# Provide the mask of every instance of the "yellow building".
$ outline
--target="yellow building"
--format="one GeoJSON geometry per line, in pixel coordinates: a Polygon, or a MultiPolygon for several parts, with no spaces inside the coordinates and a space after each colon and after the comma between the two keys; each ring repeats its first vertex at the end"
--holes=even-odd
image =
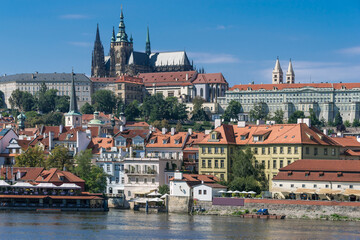
{"type": "Polygon", "coordinates": [[[231,169],[231,155],[235,150],[250,147],[252,150],[256,159],[254,164],[263,164],[265,168],[265,173],[269,181],[269,186],[271,186],[271,179],[278,173],[278,169],[288,165],[293,162],[299,159],[339,159],[339,152],[340,146],[317,129],[304,123],[297,124],[256,125],[240,126],[242,125],[222,125],[214,130],[199,143],[199,174],[209,174],[217,176],[221,179],[228,180],[231,169]]]}

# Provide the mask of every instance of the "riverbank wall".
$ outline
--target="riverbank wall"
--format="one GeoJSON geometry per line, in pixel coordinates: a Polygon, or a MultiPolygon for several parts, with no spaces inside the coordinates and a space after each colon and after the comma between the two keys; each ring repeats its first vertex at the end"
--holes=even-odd
{"type": "Polygon", "coordinates": [[[263,208],[268,209],[271,214],[284,215],[288,218],[301,218],[318,219],[323,218],[327,219],[333,216],[339,216],[351,219],[360,219],[360,202],[346,202],[324,201],[289,200],[259,199],[239,199],[240,204],[242,202],[244,203],[237,206],[221,205],[215,204],[212,202],[197,201],[195,207],[205,209],[204,214],[229,215],[236,215],[240,212],[244,212],[246,211],[253,212],[263,208]]]}

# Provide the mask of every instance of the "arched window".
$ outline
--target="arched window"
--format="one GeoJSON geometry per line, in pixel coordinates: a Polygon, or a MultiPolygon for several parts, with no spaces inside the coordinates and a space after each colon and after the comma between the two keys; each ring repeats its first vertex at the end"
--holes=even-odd
{"type": "Polygon", "coordinates": [[[200,91],[200,96],[203,97],[203,88],[201,88],[200,91]]]}

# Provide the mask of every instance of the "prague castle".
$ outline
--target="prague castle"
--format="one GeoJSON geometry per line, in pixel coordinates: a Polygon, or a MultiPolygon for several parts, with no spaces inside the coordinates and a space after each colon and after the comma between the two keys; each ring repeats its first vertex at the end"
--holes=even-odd
{"type": "Polygon", "coordinates": [[[122,9],[121,10],[119,29],[116,35],[113,27],[112,39],[111,37],[109,56],[105,56],[103,46],[100,37],[99,26],[97,26],[96,35],[92,57],[91,77],[115,77],[123,75],[136,75],[140,73],[159,72],[193,71],[193,66],[190,62],[185,51],[163,52],[158,52],[152,53],[151,50],[149,28],[147,28],[147,31],[145,47],[145,52],[134,51],[133,46],[133,39],[131,35],[129,39],[125,29],[124,17],[122,9]]]}

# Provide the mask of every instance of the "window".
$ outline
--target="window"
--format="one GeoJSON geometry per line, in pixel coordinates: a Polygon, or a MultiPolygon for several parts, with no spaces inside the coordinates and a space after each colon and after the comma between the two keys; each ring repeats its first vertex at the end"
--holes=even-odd
{"type": "Polygon", "coordinates": [[[223,155],[224,151],[224,147],[221,147],[221,152],[223,155]]]}
{"type": "Polygon", "coordinates": [[[265,149],[266,148],[262,147],[262,155],[265,155],[265,149]]]}
{"type": "Polygon", "coordinates": [[[208,194],[207,193],[207,190],[203,190],[204,195],[208,194]]]}
{"type": "Polygon", "coordinates": [[[302,184],[302,188],[305,188],[305,184],[302,184]]]}
{"type": "Polygon", "coordinates": [[[206,161],[204,160],[202,160],[202,168],[206,168],[206,161]]]}
{"type": "Polygon", "coordinates": [[[198,194],[201,195],[202,194],[202,190],[198,190],[198,194]]]}
{"type": "Polygon", "coordinates": [[[128,180],[128,183],[131,183],[131,178],[129,176],[128,180]]]}
{"type": "Polygon", "coordinates": [[[328,155],[328,149],[326,148],[324,148],[324,155],[328,155]]]}
{"type": "Polygon", "coordinates": [[[117,163],[115,166],[115,170],[118,171],[120,170],[120,167],[117,163]]]}
{"type": "Polygon", "coordinates": [[[212,147],[208,147],[208,153],[212,153],[211,148],[212,147]]]}
{"type": "Polygon", "coordinates": [[[284,167],[283,166],[283,160],[280,160],[280,168],[284,167]]]}
{"type": "Polygon", "coordinates": [[[283,147],[280,147],[280,154],[283,154],[284,152],[283,147]]]}
{"type": "Polygon", "coordinates": [[[220,174],[220,177],[223,181],[224,177],[224,174],[220,174]]]}
{"type": "Polygon", "coordinates": [[[332,155],[335,156],[336,154],[336,149],[334,148],[332,148],[332,155]]]}
{"type": "Polygon", "coordinates": [[[211,160],[208,160],[208,168],[211,168],[211,160]]]}
{"type": "Polygon", "coordinates": [[[224,168],[224,160],[221,160],[220,163],[220,167],[223,168],[224,168]]]}
{"type": "Polygon", "coordinates": [[[294,184],[291,184],[292,189],[294,186],[294,184]]]}
{"type": "Polygon", "coordinates": [[[268,160],[267,167],[268,168],[272,167],[270,165],[270,160],[268,160]]]}
{"type": "Polygon", "coordinates": [[[107,165],[107,172],[110,172],[110,165],[107,165]]]}
{"type": "Polygon", "coordinates": [[[276,154],[277,152],[277,147],[273,147],[273,153],[276,154]]]}
{"type": "Polygon", "coordinates": [[[124,177],[121,178],[121,183],[124,184],[124,177]]]}
{"type": "Polygon", "coordinates": [[[349,185],[349,188],[352,189],[353,189],[353,185],[349,185]]]}
{"type": "Polygon", "coordinates": [[[309,147],[306,147],[305,149],[305,153],[308,154],[310,154],[310,150],[309,147]]]}
{"type": "Polygon", "coordinates": [[[119,178],[117,176],[115,181],[117,182],[115,183],[119,183],[119,178]]]}
{"type": "Polygon", "coordinates": [[[218,152],[218,147],[215,147],[215,154],[219,153],[218,152]]]}
{"type": "Polygon", "coordinates": [[[341,185],[337,185],[337,188],[341,188],[341,185]]]}
{"type": "Polygon", "coordinates": [[[283,184],[279,184],[280,187],[283,187],[283,184]]]}
{"type": "Polygon", "coordinates": [[[314,184],[313,187],[316,188],[317,188],[317,184],[314,184]]]}
{"type": "Polygon", "coordinates": [[[261,164],[263,164],[261,165],[265,167],[265,160],[262,160],[261,164]]]}
{"type": "Polygon", "coordinates": [[[276,169],[277,167],[276,160],[273,160],[273,169],[276,169]]]}
{"type": "Polygon", "coordinates": [[[144,178],[144,182],[146,185],[147,182],[147,178],[144,178]]]}
{"type": "Polygon", "coordinates": [[[206,153],[206,148],[204,147],[202,147],[202,153],[206,153]]]}
{"type": "Polygon", "coordinates": [[[155,178],[152,178],[152,184],[155,184],[155,178]]]}
{"type": "Polygon", "coordinates": [[[287,153],[290,154],[291,154],[291,147],[288,147],[288,149],[287,153]]]}
{"type": "Polygon", "coordinates": [[[329,185],[325,185],[325,188],[329,188],[329,185]]]}
{"type": "Polygon", "coordinates": [[[294,147],[294,154],[298,154],[298,147],[294,147]]]}
{"type": "Polygon", "coordinates": [[[138,183],[139,181],[139,179],[137,178],[135,178],[135,182],[138,183]]]}
{"type": "Polygon", "coordinates": [[[216,168],[220,167],[218,165],[218,160],[215,160],[215,168],[216,168]]]}
{"type": "Polygon", "coordinates": [[[315,156],[318,155],[318,148],[316,146],[314,149],[314,154],[315,156]]]}

